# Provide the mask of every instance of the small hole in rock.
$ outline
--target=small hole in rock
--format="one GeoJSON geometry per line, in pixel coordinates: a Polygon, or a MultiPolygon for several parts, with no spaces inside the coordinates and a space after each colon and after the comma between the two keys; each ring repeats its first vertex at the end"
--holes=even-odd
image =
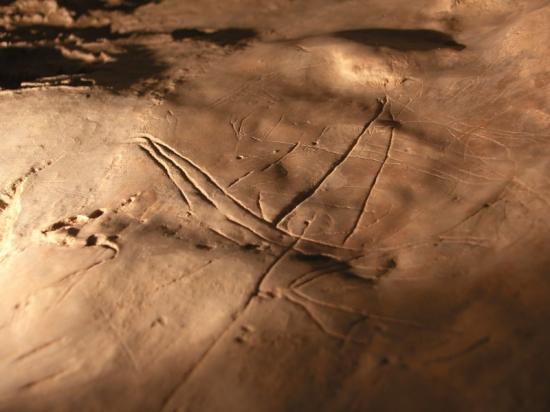
{"type": "Polygon", "coordinates": [[[65,223],[60,221],[55,223],[51,226],[51,230],[57,230],[63,228],[65,225],[65,223]]]}
{"type": "Polygon", "coordinates": [[[100,209],[98,209],[90,213],[88,217],[92,219],[98,218],[99,217],[103,215],[104,213],[105,212],[100,209]]]}
{"type": "Polygon", "coordinates": [[[96,235],[90,235],[86,240],[86,246],[93,246],[97,244],[98,239],[96,235]]]}
{"type": "Polygon", "coordinates": [[[69,236],[73,236],[73,237],[77,236],[80,230],[80,229],[73,227],[69,227],[71,228],[67,229],[67,233],[69,236]]]}

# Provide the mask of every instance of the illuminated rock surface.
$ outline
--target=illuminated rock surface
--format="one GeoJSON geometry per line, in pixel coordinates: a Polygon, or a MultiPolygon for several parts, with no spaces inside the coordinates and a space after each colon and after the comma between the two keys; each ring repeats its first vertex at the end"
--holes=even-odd
{"type": "Polygon", "coordinates": [[[550,180],[550,71],[550,2],[509,0],[219,1],[29,1],[1,1],[0,98],[0,411],[545,411],[550,406],[550,282],[550,180]]]}

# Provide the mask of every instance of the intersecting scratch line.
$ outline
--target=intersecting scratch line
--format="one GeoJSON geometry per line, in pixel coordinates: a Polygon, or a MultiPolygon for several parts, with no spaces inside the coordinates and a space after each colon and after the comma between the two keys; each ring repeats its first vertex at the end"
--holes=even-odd
{"type": "Polygon", "coordinates": [[[360,223],[367,209],[369,200],[373,191],[375,187],[378,183],[383,170],[386,165],[388,159],[390,154],[393,142],[395,128],[391,128],[389,140],[383,161],[378,169],[376,174],[367,192],[362,204],[361,211],[357,216],[352,229],[345,238],[343,244],[345,245],[352,236],[356,233],[360,223]]]}
{"type": "Polygon", "coordinates": [[[312,304],[316,305],[344,313],[363,316],[367,319],[377,320],[381,322],[397,324],[408,327],[425,330],[438,331],[444,331],[450,333],[460,333],[460,331],[452,329],[439,327],[433,327],[429,325],[425,325],[412,320],[371,313],[365,310],[357,309],[344,305],[339,305],[313,298],[302,292],[297,289],[294,289],[290,292],[296,296],[312,304]]]}
{"type": "MultiPolygon", "coordinates": [[[[256,172],[264,172],[266,171],[275,165],[281,162],[290,155],[299,147],[300,143],[297,142],[283,155],[258,170],[257,169],[253,169],[249,171],[240,177],[231,182],[227,187],[230,188],[240,183],[256,172]]],[[[264,220],[266,218],[261,218],[264,220]]]]}
{"type": "MultiPolygon", "coordinates": [[[[258,236],[274,244],[285,245],[290,243],[298,237],[283,228],[277,227],[244,205],[220,186],[212,177],[189,159],[161,140],[147,133],[140,133],[134,143],[146,141],[158,156],[152,158],[157,164],[164,168],[166,164],[157,157],[162,157],[180,171],[185,178],[204,199],[215,207],[232,222],[237,224],[258,236]],[[228,215],[227,211],[221,210],[214,200],[210,197],[205,189],[193,178],[189,174],[177,161],[168,155],[168,152],[182,160],[212,188],[219,201],[224,202],[225,208],[230,207],[236,212],[244,213],[244,216],[238,217],[232,213],[228,215]]],[[[302,242],[306,244],[331,248],[336,250],[357,253],[361,251],[347,248],[342,245],[337,245],[323,242],[319,240],[303,237],[302,242]]],[[[374,122],[379,115],[379,112],[368,124],[374,122]]],[[[385,107],[385,100],[381,105],[379,111],[385,107]]],[[[367,124],[362,133],[366,133],[368,126],[367,124]]],[[[141,144],[142,149],[148,151],[141,144]]],[[[294,149],[299,146],[295,145],[294,149]]]]}
{"type": "MultiPolygon", "coordinates": [[[[288,234],[274,227],[268,222],[229,193],[216,182],[214,178],[193,162],[162,141],[148,134],[142,133],[140,136],[158,149],[166,159],[182,172],[197,190],[225,215],[228,214],[221,210],[212,196],[215,196],[219,201],[223,202],[226,209],[229,208],[236,212],[245,213],[239,219],[240,223],[248,227],[253,223],[264,232],[264,236],[273,237],[283,237],[282,242],[290,240],[288,234]],[[211,194],[199,183],[195,177],[190,176],[178,162],[170,157],[167,152],[181,159],[199,178],[204,180],[206,185],[212,190],[211,194]]],[[[233,216],[234,220],[237,216],[233,216]]]]}
{"type": "Polygon", "coordinates": [[[246,311],[254,299],[258,297],[263,283],[268,276],[289,253],[293,250],[295,245],[301,238],[297,238],[293,243],[288,246],[273,260],[259,277],[241,308],[232,316],[233,320],[227,324],[221,332],[202,354],[199,358],[185,373],[176,385],[168,394],[162,402],[161,411],[165,411],[169,404],[181,387],[183,387],[192,375],[208,356],[216,346],[239,320],[246,311]]]}
{"type": "Polygon", "coordinates": [[[380,102],[372,118],[365,124],[360,132],[347,149],[342,155],[311,188],[297,195],[288,206],[283,209],[273,220],[273,224],[277,226],[288,216],[295,212],[305,201],[314,195],[328,178],[349,158],[351,154],[361,141],[364,135],[367,133],[371,126],[379,117],[383,112],[387,103],[387,98],[381,101],[380,102]]]}
{"type": "Polygon", "coordinates": [[[169,169],[165,163],[154,153],[153,149],[149,148],[146,144],[139,144],[140,148],[146,152],[153,160],[156,163],[163,169],[165,173],[171,181],[176,187],[182,198],[189,208],[190,210],[192,209],[191,204],[184,191],[176,182],[169,169]]]}

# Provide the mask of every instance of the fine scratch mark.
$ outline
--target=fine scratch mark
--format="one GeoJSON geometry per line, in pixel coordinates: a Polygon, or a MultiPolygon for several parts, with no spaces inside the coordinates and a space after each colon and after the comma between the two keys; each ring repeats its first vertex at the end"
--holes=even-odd
{"type": "Polygon", "coordinates": [[[232,127],[237,142],[240,142],[241,138],[246,134],[243,134],[243,128],[244,124],[250,115],[252,113],[250,113],[245,116],[239,120],[231,120],[230,123],[232,127]]]}
{"type": "Polygon", "coordinates": [[[234,244],[240,247],[244,246],[238,241],[232,238],[226,234],[222,232],[211,227],[207,228],[213,233],[222,238],[225,240],[229,241],[234,244]]]}
{"type": "Polygon", "coordinates": [[[394,128],[391,128],[389,140],[383,161],[378,169],[376,174],[366,194],[362,204],[361,211],[357,216],[352,229],[346,236],[344,240],[343,245],[345,245],[352,236],[356,233],[360,223],[367,209],[369,200],[373,191],[375,187],[378,183],[383,170],[386,164],[391,152],[395,130],[394,128]]]}
{"type": "MultiPolygon", "coordinates": [[[[337,332],[333,331],[326,327],[324,323],[316,316],[315,316],[313,311],[304,303],[289,294],[285,294],[284,297],[290,302],[302,309],[306,314],[313,322],[323,333],[340,341],[352,340],[352,338],[337,332]]],[[[359,344],[360,342],[355,341],[359,344]]]]}
{"type": "Polygon", "coordinates": [[[217,259],[213,260],[208,260],[205,264],[198,266],[200,267],[195,268],[188,272],[182,274],[164,283],[158,285],[153,291],[155,293],[163,289],[181,281],[182,280],[198,274],[215,262],[217,259]]]}
{"type": "Polygon", "coordinates": [[[332,262],[317,269],[305,273],[291,282],[288,287],[291,290],[299,289],[311,282],[325,276],[329,275],[335,271],[339,271],[347,269],[347,262],[343,261],[338,261],[336,262],[332,262]]]}
{"type": "Polygon", "coordinates": [[[320,133],[315,140],[318,144],[320,141],[320,140],[326,132],[327,131],[329,130],[329,126],[324,126],[321,131],[320,133]]]}
{"type": "Polygon", "coordinates": [[[260,275],[253,288],[240,309],[232,315],[232,321],[228,323],[219,335],[214,340],[198,359],[185,373],[180,380],[164,399],[160,410],[165,411],[171,401],[177,393],[185,384],[193,373],[204,361],[216,346],[228,332],[239,320],[246,311],[254,299],[260,295],[261,287],[265,280],[269,275],[286,256],[293,250],[295,245],[301,238],[297,238],[294,242],[282,251],[269,265],[264,272],[260,275]]]}
{"type": "Polygon", "coordinates": [[[190,210],[192,209],[191,204],[185,193],[182,188],[178,185],[166,164],[154,153],[153,149],[149,148],[146,144],[139,144],[140,148],[163,170],[169,179],[176,187],[182,198],[189,208],[190,210]]]}
{"type": "Polygon", "coordinates": [[[248,172],[232,181],[227,187],[229,189],[238,184],[242,181],[244,180],[252,174],[253,174],[255,170],[250,170],[248,172]]]}
{"type": "Polygon", "coordinates": [[[246,231],[259,238],[265,241],[274,245],[283,246],[284,246],[286,239],[282,239],[282,242],[278,240],[272,239],[271,240],[268,236],[264,236],[263,234],[256,230],[252,227],[242,223],[240,221],[228,216],[226,216],[226,220],[232,223],[246,231]]]}
{"type": "Polygon", "coordinates": [[[340,312],[354,315],[358,315],[383,322],[392,324],[396,324],[412,328],[422,330],[439,331],[443,330],[446,332],[459,333],[458,331],[451,329],[433,327],[416,322],[408,319],[398,318],[377,314],[371,313],[367,311],[353,308],[349,306],[335,304],[314,298],[302,292],[298,289],[293,289],[292,292],[295,296],[313,304],[340,312]]]}
{"type": "Polygon", "coordinates": [[[281,114],[278,120],[272,128],[263,136],[262,140],[264,140],[268,139],[275,129],[280,125],[284,118],[284,114],[281,114]]]}
{"type": "MultiPolygon", "coordinates": [[[[187,370],[183,375],[179,381],[168,393],[164,398],[161,405],[160,410],[162,412],[168,410],[169,404],[176,395],[181,388],[185,385],[188,380],[204,361],[215,347],[227,333],[236,320],[236,319],[228,324],[213,341],[200,356],[187,370]]],[[[170,409],[171,412],[175,409],[170,409]]]]}
{"type": "Polygon", "coordinates": [[[114,337],[120,345],[125,355],[128,359],[133,368],[136,374],[139,370],[138,363],[133,353],[130,348],[126,342],[122,337],[119,332],[119,328],[116,327],[108,313],[98,304],[97,308],[106,322],[107,326],[110,330],[114,337]]]}
{"type": "MultiPolygon", "coordinates": [[[[200,179],[204,180],[206,184],[210,186],[211,191],[216,195],[223,195],[246,213],[262,222],[267,223],[262,220],[248,208],[240,202],[233,196],[224,189],[221,185],[216,182],[214,178],[199,166],[189,159],[165,143],[149,135],[141,133],[141,136],[147,140],[161,152],[166,159],[185,174],[187,178],[202,194],[208,198],[210,198],[205,189],[195,180],[200,179]],[[170,153],[184,161],[197,176],[196,178],[191,178],[190,174],[177,162],[169,156],[166,152],[170,153]]],[[[213,200],[209,200],[214,204],[213,200]]]]}
{"type": "Polygon", "coordinates": [[[275,243],[283,243],[288,244],[292,238],[289,235],[273,227],[259,216],[256,211],[252,210],[234,197],[219,185],[211,176],[190,160],[173,149],[161,141],[147,134],[141,134],[142,137],[156,147],[161,155],[175,167],[181,171],[196,190],[223,215],[230,220],[237,223],[258,235],[275,243]],[[185,166],[180,164],[170,154],[180,159],[185,163],[185,166]]]}
{"type": "MultiPolygon", "coordinates": [[[[253,293],[249,298],[247,304],[243,310],[244,312],[253,299],[255,297],[259,295],[262,290],[262,286],[271,273],[279,264],[283,259],[287,257],[290,252],[295,250],[295,247],[300,240],[301,240],[301,236],[294,240],[288,247],[284,249],[282,253],[276,258],[259,279],[257,283],[253,293]]],[[[307,228],[307,223],[305,228],[304,233],[307,228]]]]}
{"type": "Polygon", "coordinates": [[[257,206],[259,210],[261,216],[265,221],[265,215],[263,210],[262,201],[262,192],[259,192],[257,198],[257,206]]]}
{"type": "Polygon", "coordinates": [[[508,188],[510,182],[507,181],[488,199],[481,203],[481,205],[477,205],[475,209],[467,214],[467,215],[454,224],[436,235],[440,237],[450,232],[459,227],[466,222],[481,214],[482,212],[486,211],[488,207],[495,204],[503,199],[503,194],[508,188]]]}
{"type": "Polygon", "coordinates": [[[62,278],[57,283],[76,277],[76,280],[69,284],[69,285],[65,290],[59,297],[56,302],[54,306],[55,307],[59,306],[62,302],[71,292],[84,278],[84,275],[89,271],[98,266],[102,265],[107,262],[115,258],[113,257],[98,261],[87,267],[70,273],[62,278]]]}
{"type": "Polygon", "coordinates": [[[29,180],[47,167],[52,165],[54,162],[50,160],[39,166],[32,166],[29,171],[14,181],[7,187],[0,190],[0,263],[9,255],[9,246],[14,236],[14,231],[16,223],[21,212],[21,196],[29,180]]]}
{"type": "Polygon", "coordinates": [[[300,143],[301,142],[296,142],[285,154],[276,160],[267,165],[260,170],[260,172],[262,172],[266,171],[277,164],[281,162],[290,155],[299,147],[300,143]]]}
{"type": "Polygon", "coordinates": [[[23,360],[33,355],[54,345],[59,342],[64,340],[63,336],[62,338],[57,338],[53,339],[35,347],[32,349],[20,355],[13,359],[13,363],[22,361],[23,360]]]}
{"type": "Polygon", "coordinates": [[[274,218],[272,223],[278,227],[283,220],[297,210],[306,200],[314,195],[328,178],[346,161],[354,150],[358,145],[371,126],[379,117],[383,112],[387,103],[387,97],[383,100],[379,101],[379,104],[372,118],[365,124],[360,132],[347,149],[342,155],[311,188],[296,195],[287,207],[286,207],[274,218]]]}
{"type": "MultiPolygon", "coordinates": [[[[297,142],[283,155],[277,159],[271,162],[259,170],[259,172],[264,172],[277,164],[281,162],[287,157],[293,153],[299,146],[299,142],[297,142]]],[[[240,183],[250,176],[254,173],[258,171],[254,169],[249,171],[240,177],[231,182],[227,187],[228,189],[240,183]]]]}
{"type": "Polygon", "coordinates": [[[450,354],[451,355],[442,356],[429,360],[428,363],[435,363],[451,361],[463,356],[481,347],[490,342],[490,336],[486,336],[480,339],[479,339],[468,346],[464,349],[456,353],[450,354]]]}
{"type": "Polygon", "coordinates": [[[63,371],[56,372],[46,376],[27,383],[19,387],[19,390],[29,390],[35,387],[55,380],[61,376],[62,376],[72,371],[68,370],[61,370],[63,371]]]}
{"type": "MultiPolygon", "coordinates": [[[[220,186],[210,175],[190,160],[162,141],[147,133],[140,133],[134,143],[147,143],[158,157],[169,163],[178,170],[189,185],[191,190],[199,195],[210,204],[228,220],[268,242],[276,245],[285,246],[293,242],[298,236],[283,228],[277,227],[262,217],[258,211],[252,209],[245,205],[220,186]],[[184,165],[180,164],[174,157],[183,160],[184,165]]],[[[303,237],[302,240],[305,245],[321,247],[356,253],[358,250],[346,248],[341,245],[330,244],[314,239],[303,237]]]]}

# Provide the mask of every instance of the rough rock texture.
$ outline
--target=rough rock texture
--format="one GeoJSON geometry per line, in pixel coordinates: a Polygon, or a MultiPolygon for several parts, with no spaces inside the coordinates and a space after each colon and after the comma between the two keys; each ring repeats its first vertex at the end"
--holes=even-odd
{"type": "Polygon", "coordinates": [[[548,214],[550,202],[550,40],[550,1],[520,0],[197,0],[191,1],[5,0],[0,3],[0,194],[0,411],[28,411],[547,411],[550,407],[550,235],[548,214]]]}

